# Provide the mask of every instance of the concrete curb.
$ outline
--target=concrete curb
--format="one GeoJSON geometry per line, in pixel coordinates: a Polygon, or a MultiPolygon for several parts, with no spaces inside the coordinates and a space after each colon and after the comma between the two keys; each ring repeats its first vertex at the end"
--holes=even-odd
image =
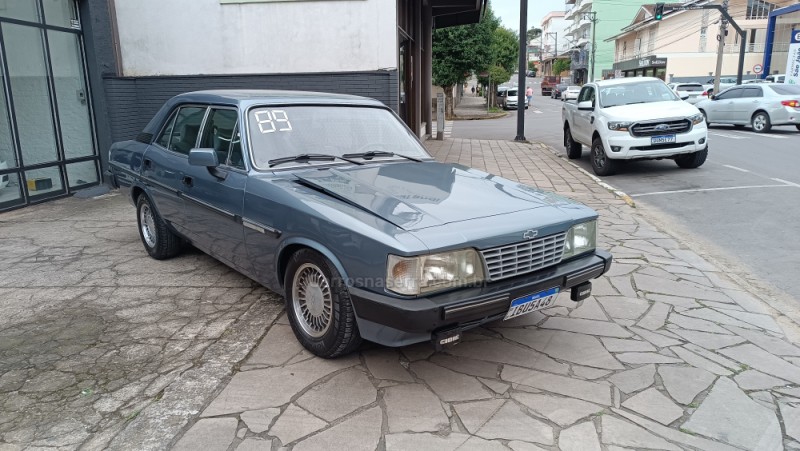
{"type": "MultiPolygon", "coordinates": [[[[604,182],[595,175],[587,171],[568,159],[565,161],[580,172],[588,176],[600,186],[608,190],[628,204],[628,205],[636,209],[636,204],[632,198],[624,192],[604,182]]],[[[555,149],[543,143],[538,143],[542,146],[549,149],[559,158],[564,159],[564,156],[562,155],[555,149]]]]}
{"type": "Polygon", "coordinates": [[[482,120],[497,119],[507,117],[510,113],[503,112],[501,113],[491,113],[488,115],[473,115],[475,116],[467,115],[456,115],[450,120],[482,120]]]}

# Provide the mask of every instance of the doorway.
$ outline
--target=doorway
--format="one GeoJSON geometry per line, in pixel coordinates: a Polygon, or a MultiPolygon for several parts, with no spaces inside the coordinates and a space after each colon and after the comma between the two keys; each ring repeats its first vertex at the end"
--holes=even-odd
{"type": "Polygon", "coordinates": [[[0,211],[70,194],[75,190],[99,184],[100,179],[96,141],[86,73],[80,22],[77,13],[77,6],[74,0],[0,0],[0,211]]]}

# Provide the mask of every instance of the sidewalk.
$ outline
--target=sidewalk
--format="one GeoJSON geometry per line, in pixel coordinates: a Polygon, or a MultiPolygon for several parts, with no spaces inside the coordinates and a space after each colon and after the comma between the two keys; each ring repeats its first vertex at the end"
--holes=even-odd
{"type": "Polygon", "coordinates": [[[490,119],[503,117],[507,115],[507,113],[502,111],[493,113],[491,113],[487,110],[486,101],[484,97],[474,95],[471,93],[464,93],[459,104],[453,109],[457,120],[484,119],[490,119]]]}
{"type": "MultiPolygon", "coordinates": [[[[611,250],[616,260],[610,272],[593,283],[593,295],[575,310],[565,294],[554,307],[507,322],[498,322],[465,334],[465,342],[436,354],[428,343],[395,349],[366,344],[360,353],[335,360],[314,359],[297,344],[282,314],[219,394],[199,413],[193,426],[180,438],[174,449],[276,449],[283,446],[296,450],[332,449],[441,450],[613,450],[630,449],[771,450],[800,448],[800,349],[786,339],[781,325],[792,326],[790,321],[776,322],[767,305],[735,283],[719,268],[643,218],[642,214],[569,164],[544,145],[457,139],[424,143],[438,160],[467,165],[569,196],[600,211],[599,246],[611,250]]],[[[136,436],[122,434],[111,444],[119,448],[137,447],[136,436]]],[[[137,418],[127,428],[136,428],[137,418]]]]}

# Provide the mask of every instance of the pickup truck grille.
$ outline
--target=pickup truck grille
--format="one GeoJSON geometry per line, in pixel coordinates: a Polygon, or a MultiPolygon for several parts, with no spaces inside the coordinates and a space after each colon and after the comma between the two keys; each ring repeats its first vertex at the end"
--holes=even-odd
{"type": "Polygon", "coordinates": [[[691,122],[686,119],[681,119],[677,120],[662,121],[643,123],[635,123],[630,129],[631,135],[636,137],[683,133],[689,131],[691,127],[691,122]]]}
{"type": "Polygon", "coordinates": [[[495,281],[527,273],[557,264],[562,260],[566,232],[541,238],[498,247],[481,251],[488,270],[488,281],[495,281]]]}

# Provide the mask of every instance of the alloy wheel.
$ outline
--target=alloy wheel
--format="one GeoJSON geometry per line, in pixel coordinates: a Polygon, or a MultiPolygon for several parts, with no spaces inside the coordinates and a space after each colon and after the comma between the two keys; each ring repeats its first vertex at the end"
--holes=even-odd
{"type": "Polygon", "coordinates": [[[157,236],[154,215],[149,205],[145,204],[140,207],[140,224],[142,236],[148,247],[153,248],[156,246],[157,236]]]}
{"type": "Polygon", "coordinates": [[[332,324],[333,302],[331,288],[327,278],[319,267],[310,263],[305,263],[297,269],[293,278],[292,287],[292,300],[295,316],[299,325],[306,334],[315,338],[322,337],[328,330],[332,324]]]}

